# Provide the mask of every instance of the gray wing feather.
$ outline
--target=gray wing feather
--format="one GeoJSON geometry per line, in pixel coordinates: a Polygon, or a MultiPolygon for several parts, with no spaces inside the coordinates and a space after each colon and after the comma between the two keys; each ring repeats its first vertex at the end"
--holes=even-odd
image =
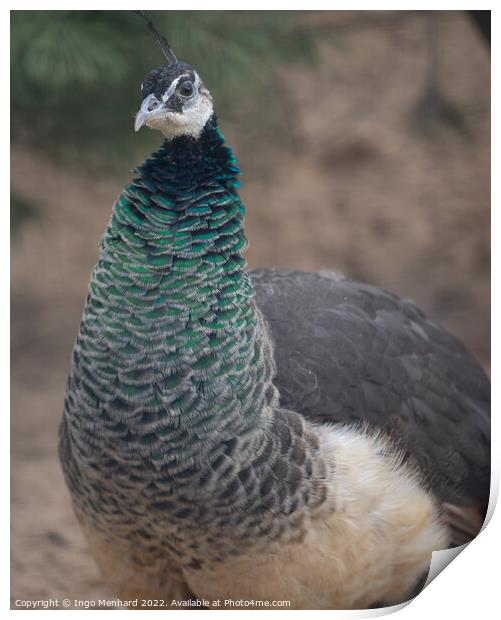
{"type": "Polygon", "coordinates": [[[426,318],[416,305],[375,287],[343,279],[330,273],[308,273],[280,270],[253,270],[251,274],[258,303],[269,325],[274,343],[277,368],[277,383],[281,396],[281,406],[297,411],[307,418],[320,422],[363,423],[389,434],[403,451],[417,462],[429,486],[440,500],[467,505],[480,505],[485,510],[488,502],[490,479],[490,383],[480,366],[458,340],[426,318]]]}

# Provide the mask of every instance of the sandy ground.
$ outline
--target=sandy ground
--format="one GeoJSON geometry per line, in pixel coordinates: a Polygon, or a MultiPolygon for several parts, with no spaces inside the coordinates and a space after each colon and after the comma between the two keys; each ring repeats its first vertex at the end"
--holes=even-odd
{"type": "MultiPolygon", "coordinates": [[[[476,32],[459,12],[444,17],[441,33],[441,85],[445,95],[464,111],[471,131],[468,139],[449,129],[439,130],[431,141],[415,135],[409,125],[410,111],[422,95],[426,69],[423,19],[416,17],[381,27],[379,19],[359,21],[341,13],[321,22],[321,26],[339,29],[342,45],[322,48],[319,67],[287,70],[282,77],[282,86],[287,89],[290,130],[287,140],[263,139],[253,150],[245,149],[245,125],[223,127],[246,172],[242,192],[248,209],[247,230],[251,245],[248,256],[251,266],[293,266],[308,270],[330,267],[416,300],[433,318],[460,337],[487,368],[489,364],[490,193],[489,56],[476,32]]],[[[12,553],[11,592],[13,601],[58,598],[93,600],[111,596],[97,574],[73,515],[57,459],[57,433],[71,348],[77,332],[90,272],[97,256],[97,243],[109,217],[111,204],[128,177],[127,165],[121,178],[92,178],[78,170],[68,170],[13,144],[12,155],[12,182],[14,190],[27,198],[35,196],[44,206],[44,218],[27,224],[12,243],[12,553]]]]}

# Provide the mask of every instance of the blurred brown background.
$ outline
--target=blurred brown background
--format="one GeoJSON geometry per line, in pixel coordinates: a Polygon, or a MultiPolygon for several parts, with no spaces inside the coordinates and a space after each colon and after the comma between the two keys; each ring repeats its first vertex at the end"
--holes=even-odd
{"type": "MultiPolygon", "coordinates": [[[[221,126],[243,169],[242,194],[247,207],[248,258],[250,266],[287,266],[310,270],[332,268],[415,300],[430,316],[460,338],[488,370],[490,351],[490,50],[469,16],[463,12],[336,12],[305,12],[292,15],[291,32],[306,32],[314,50],[307,61],[268,60],[265,46],[254,70],[266,96],[244,90],[227,106],[224,69],[217,76],[222,84],[213,90],[221,126]],[[267,88],[275,99],[268,106],[267,88]]],[[[13,117],[12,150],[13,229],[12,236],[12,374],[12,599],[80,598],[89,599],[107,596],[76,525],[57,459],[57,432],[70,356],[100,238],[110,214],[111,205],[136,164],[140,163],[160,136],[132,137],[132,114],[138,104],[139,82],[128,85],[126,121],[114,117],[119,154],[108,155],[108,166],[98,157],[82,163],[80,149],[96,154],[108,137],[77,116],[72,121],[90,135],[87,144],[79,141],[52,154],[59,123],[56,103],[45,102],[43,124],[36,106],[13,117]]],[[[115,86],[109,81],[91,111],[98,118],[103,110],[113,113],[106,96],[115,86]]],[[[226,16],[226,25],[236,19],[259,26],[259,14],[226,16]]],[[[192,60],[181,39],[173,46],[188,63],[192,60]]],[[[286,42],[287,32],[281,32],[273,47],[286,42]]],[[[138,62],[144,75],[154,65],[138,62]]],[[[169,38],[169,14],[162,17],[169,38]]],[[[13,66],[13,89],[19,75],[13,66]]]]}

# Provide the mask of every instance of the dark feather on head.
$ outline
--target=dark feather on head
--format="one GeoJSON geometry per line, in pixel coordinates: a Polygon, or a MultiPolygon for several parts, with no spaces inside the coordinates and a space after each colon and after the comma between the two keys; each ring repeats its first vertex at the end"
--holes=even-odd
{"type": "Polygon", "coordinates": [[[133,12],[146,20],[148,27],[155,37],[165,56],[167,60],[170,64],[174,64],[178,62],[177,58],[164,35],[160,33],[149,16],[146,11],[133,11],[133,12]]]}

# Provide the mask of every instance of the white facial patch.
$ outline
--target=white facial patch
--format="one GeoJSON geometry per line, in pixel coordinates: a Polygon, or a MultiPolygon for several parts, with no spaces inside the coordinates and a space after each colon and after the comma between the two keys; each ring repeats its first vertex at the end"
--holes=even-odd
{"type": "Polygon", "coordinates": [[[166,120],[158,127],[167,139],[171,139],[178,136],[188,135],[198,139],[203,129],[213,113],[212,101],[208,98],[200,95],[197,102],[193,105],[187,108],[181,113],[171,112],[166,115],[166,120]]]}

